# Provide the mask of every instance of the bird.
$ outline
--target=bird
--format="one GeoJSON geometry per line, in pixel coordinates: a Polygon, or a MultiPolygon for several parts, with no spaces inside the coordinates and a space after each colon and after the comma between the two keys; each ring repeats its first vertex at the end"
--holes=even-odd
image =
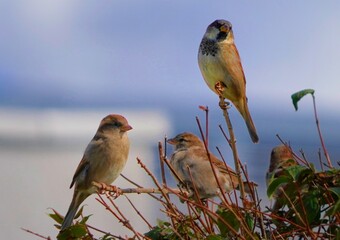
{"type": "Polygon", "coordinates": [[[198,64],[202,75],[208,87],[218,95],[223,98],[229,99],[235,106],[242,116],[246,124],[248,131],[253,142],[257,143],[259,140],[256,129],[249,111],[246,94],[246,80],[238,51],[234,42],[234,37],[232,28],[232,24],[228,21],[220,19],[213,22],[208,26],[199,46],[198,55],[198,64]]]}
{"type": "Polygon", "coordinates": [[[198,196],[201,199],[211,198],[217,196],[221,193],[220,189],[216,180],[217,178],[221,187],[224,192],[229,192],[238,187],[238,177],[234,170],[232,169],[214,155],[206,150],[203,142],[195,134],[188,132],[183,132],[173,138],[166,140],[169,144],[174,145],[174,151],[171,156],[170,163],[177,177],[178,182],[183,184],[189,192],[189,197],[195,196],[195,190],[197,190],[198,196]],[[214,167],[216,174],[216,179],[209,160],[209,156],[214,167]]]}
{"type": "MultiPolygon", "coordinates": [[[[270,163],[268,169],[266,173],[266,182],[267,188],[273,180],[279,177],[283,174],[284,169],[288,167],[293,166],[299,165],[296,160],[295,160],[291,149],[287,146],[283,144],[276,146],[272,149],[270,159],[270,163]]],[[[282,207],[282,201],[283,195],[282,191],[278,190],[272,196],[275,200],[274,204],[273,205],[273,210],[277,210],[282,207]]],[[[280,186],[284,189],[288,186],[285,185],[280,186]]]]}
{"type": "Polygon", "coordinates": [[[92,139],[87,146],[83,156],[76,170],[70,186],[71,189],[74,185],[74,194],[68,210],[61,225],[61,232],[70,226],[71,226],[75,215],[81,203],[89,196],[97,191],[96,187],[92,185],[93,181],[109,185],[119,176],[127,161],[130,145],[127,133],[132,128],[124,116],[116,114],[110,114],[102,119],[97,131],[92,139]]]}

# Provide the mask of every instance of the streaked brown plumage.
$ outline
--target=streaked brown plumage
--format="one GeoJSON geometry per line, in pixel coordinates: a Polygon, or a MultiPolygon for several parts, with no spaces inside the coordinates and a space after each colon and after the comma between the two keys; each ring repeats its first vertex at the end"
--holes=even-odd
{"type": "Polygon", "coordinates": [[[129,149],[129,140],[126,132],[133,129],[122,115],[112,114],[103,118],[95,135],[88,145],[84,153],[83,157],[76,170],[70,186],[71,189],[75,185],[72,201],[62,224],[61,230],[65,229],[71,225],[74,217],[81,203],[90,195],[96,192],[96,188],[92,184],[93,181],[108,184],[110,184],[119,176],[125,165],[128,157],[129,149]]]}
{"type": "MultiPolygon", "coordinates": [[[[193,196],[195,187],[196,188],[201,199],[217,196],[220,191],[215,177],[203,142],[195,135],[191,133],[184,132],[167,141],[175,147],[170,162],[174,170],[180,179],[180,180],[193,196]],[[189,173],[188,167],[190,171],[189,173]]],[[[234,170],[227,166],[214,155],[209,153],[212,162],[215,168],[218,180],[225,192],[229,192],[238,187],[238,179],[234,170]]]]}
{"type": "MultiPolygon", "coordinates": [[[[277,146],[273,148],[271,153],[270,162],[268,170],[266,174],[266,180],[267,188],[271,182],[276,178],[280,176],[281,176],[283,170],[288,167],[298,165],[298,164],[294,158],[294,157],[290,148],[282,144],[277,146]]],[[[273,196],[274,199],[278,199],[274,202],[273,209],[273,210],[277,210],[282,207],[281,201],[278,200],[283,197],[283,193],[280,191],[276,191],[273,196]]],[[[282,186],[284,190],[285,189],[285,185],[282,186]]]]}
{"type": "Polygon", "coordinates": [[[246,93],[246,81],[238,51],[235,45],[231,23],[225,20],[216,20],[208,26],[200,45],[198,55],[198,61],[201,72],[205,81],[211,90],[215,92],[218,96],[221,94],[223,98],[229,99],[236,107],[244,119],[253,142],[256,143],[259,141],[255,126],[252,120],[248,107],[246,93]],[[217,87],[218,84],[220,88],[217,87]]]}

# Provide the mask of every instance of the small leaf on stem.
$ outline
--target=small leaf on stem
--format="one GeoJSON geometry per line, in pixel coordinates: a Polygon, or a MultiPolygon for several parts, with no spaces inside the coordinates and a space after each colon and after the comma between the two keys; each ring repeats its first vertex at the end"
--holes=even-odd
{"type": "Polygon", "coordinates": [[[298,110],[298,103],[300,100],[301,99],[307,94],[309,94],[313,95],[315,91],[312,89],[306,89],[302,90],[291,95],[291,96],[293,103],[294,106],[296,111],[298,110]]]}

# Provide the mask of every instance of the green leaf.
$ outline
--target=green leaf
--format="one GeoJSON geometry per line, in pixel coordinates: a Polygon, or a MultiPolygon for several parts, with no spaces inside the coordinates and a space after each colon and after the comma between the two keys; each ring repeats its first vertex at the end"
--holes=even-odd
{"type": "Polygon", "coordinates": [[[56,211],[57,210],[51,209],[54,213],[51,213],[47,215],[50,217],[58,223],[61,224],[63,221],[63,216],[56,211]]]}
{"type": "Polygon", "coordinates": [[[303,197],[303,202],[306,212],[308,223],[311,224],[320,219],[320,214],[321,216],[320,210],[320,206],[318,200],[318,194],[310,193],[312,194],[307,194],[307,195],[303,197]]]}
{"type": "Polygon", "coordinates": [[[81,224],[85,224],[92,215],[88,215],[88,216],[83,217],[81,221],[80,222],[81,224]]]}
{"type": "Polygon", "coordinates": [[[233,212],[232,212],[227,209],[220,209],[216,212],[224,221],[218,218],[217,224],[222,236],[226,236],[229,232],[230,234],[230,228],[234,229],[234,231],[238,231],[240,227],[240,223],[236,216],[235,216],[233,212]]]}
{"type": "Polygon", "coordinates": [[[221,240],[226,239],[221,236],[215,235],[210,235],[205,238],[205,239],[210,240],[221,240]]]}
{"type": "Polygon", "coordinates": [[[291,96],[295,110],[297,111],[298,109],[298,103],[306,94],[310,94],[313,95],[315,91],[312,89],[305,89],[303,90],[302,90],[291,95],[291,96]]]}
{"type": "Polygon", "coordinates": [[[245,219],[247,224],[249,228],[250,229],[254,229],[255,225],[254,227],[255,223],[254,218],[251,214],[247,213],[246,214],[245,219]]]}
{"type": "Polygon", "coordinates": [[[74,218],[75,219],[79,218],[82,214],[83,212],[84,206],[86,205],[81,206],[81,207],[76,214],[74,218]]]}
{"type": "Polygon", "coordinates": [[[57,237],[58,240],[62,240],[77,239],[83,239],[85,238],[87,234],[87,230],[85,225],[81,224],[75,224],[77,225],[73,225],[61,232],[59,234],[57,237]]]}
{"type": "Polygon", "coordinates": [[[148,232],[144,234],[145,236],[146,237],[147,237],[153,240],[160,239],[162,239],[163,235],[162,234],[162,229],[159,227],[157,226],[155,227],[148,232]]]}
{"type": "Polygon", "coordinates": [[[294,181],[299,181],[297,180],[301,178],[305,179],[309,174],[313,174],[312,170],[304,166],[298,165],[294,166],[290,166],[284,169],[285,173],[287,173],[286,175],[290,176],[293,180],[294,181]]]}
{"type": "Polygon", "coordinates": [[[287,184],[285,183],[291,182],[291,178],[290,178],[286,176],[280,176],[272,181],[269,185],[267,189],[267,196],[270,198],[272,198],[275,193],[277,193],[278,189],[282,184],[287,184]]]}
{"type": "Polygon", "coordinates": [[[340,198],[340,187],[333,187],[328,189],[330,190],[330,191],[336,195],[339,200],[340,198]]]}
{"type": "Polygon", "coordinates": [[[338,199],[334,205],[327,210],[325,215],[328,216],[336,216],[334,215],[340,212],[340,199],[338,199]]]}
{"type": "Polygon", "coordinates": [[[106,234],[102,237],[98,238],[101,240],[115,240],[116,238],[112,236],[108,233],[106,234]]]}

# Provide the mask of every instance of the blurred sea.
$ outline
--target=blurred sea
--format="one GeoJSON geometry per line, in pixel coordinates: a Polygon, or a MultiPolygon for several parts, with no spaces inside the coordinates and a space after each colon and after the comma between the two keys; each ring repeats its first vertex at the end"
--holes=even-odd
{"type": "MultiPolygon", "coordinates": [[[[57,232],[53,226],[54,222],[46,215],[53,208],[65,214],[73,192],[68,187],[85,148],[95,132],[101,119],[113,109],[34,109],[0,108],[0,157],[3,169],[0,179],[3,184],[2,204],[0,206],[1,219],[0,230],[4,239],[37,239],[33,236],[19,229],[26,228],[43,235],[54,238],[57,232]]],[[[249,137],[243,121],[235,110],[231,108],[230,113],[237,141],[237,145],[241,161],[246,164],[250,179],[258,183],[263,206],[270,203],[267,198],[264,178],[268,163],[271,150],[274,146],[280,144],[276,134],[289,143],[298,154],[301,148],[309,160],[320,169],[318,154],[321,145],[318,137],[313,112],[303,113],[273,111],[267,112],[256,111],[254,119],[260,138],[260,144],[253,144],[249,137]]],[[[131,141],[131,150],[128,164],[123,173],[130,178],[146,187],[154,185],[136,163],[137,156],[160,178],[157,143],[163,141],[165,136],[172,137],[181,132],[188,131],[200,135],[196,120],[196,115],[205,130],[205,113],[194,106],[189,109],[172,107],[167,110],[143,109],[117,109],[113,111],[125,115],[134,129],[129,134],[131,141]]],[[[222,114],[218,108],[212,107],[209,112],[209,149],[218,156],[216,146],[220,149],[228,164],[233,167],[232,153],[218,126],[227,131],[222,114]]],[[[326,145],[334,165],[340,160],[340,149],[339,144],[340,136],[339,117],[330,116],[319,114],[321,127],[326,145]]],[[[128,234],[117,221],[112,221],[113,217],[97,203],[94,196],[86,200],[85,212],[95,214],[90,218],[90,222],[113,233],[128,234]]],[[[147,218],[152,219],[154,225],[156,218],[164,219],[164,215],[158,210],[162,207],[156,205],[145,196],[139,195],[130,195],[131,199],[147,218]]],[[[136,218],[135,214],[124,198],[118,198],[117,202],[141,233],[147,229],[140,219],[136,218]]],[[[114,184],[123,187],[132,187],[120,177],[114,184]]],[[[167,146],[167,151],[169,158],[172,151],[171,146],[167,146]]]]}

